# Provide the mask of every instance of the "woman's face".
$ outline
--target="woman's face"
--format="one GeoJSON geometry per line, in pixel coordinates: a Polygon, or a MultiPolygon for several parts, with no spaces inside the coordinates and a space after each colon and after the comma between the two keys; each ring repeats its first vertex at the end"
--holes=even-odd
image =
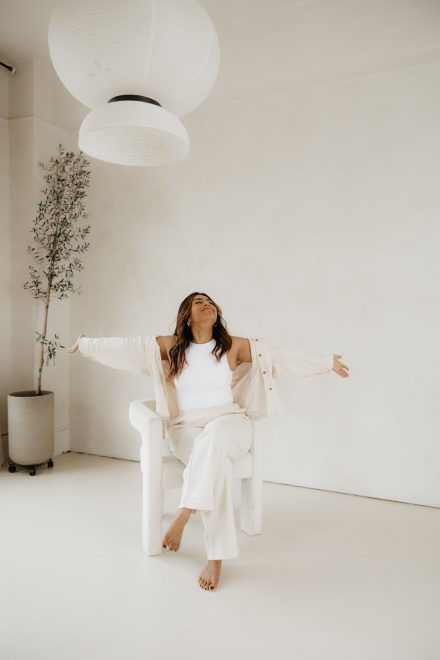
{"type": "Polygon", "coordinates": [[[217,319],[217,310],[215,305],[210,298],[202,294],[197,294],[193,300],[191,310],[191,324],[204,322],[208,319],[212,326],[214,325],[217,319]]]}

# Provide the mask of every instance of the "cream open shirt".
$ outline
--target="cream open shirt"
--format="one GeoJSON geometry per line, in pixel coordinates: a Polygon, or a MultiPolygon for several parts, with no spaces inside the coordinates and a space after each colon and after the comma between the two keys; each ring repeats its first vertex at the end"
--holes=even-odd
{"type": "MultiPolygon", "coordinates": [[[[272,344],[266,339],[249,337],[252,357],[252,363],[243,362],[233,371],[232,380],[233,401],[246,409],[249,417],[265,416],[271,413],[281,413],[282,409],[273,379],[281,379],[298,376],[308,376],[329,373],[333,366],[333,354],[312,353],[307,350],[298,350],[272,344]]],[[[161,359],[160,349],[155,336],[122,337],[96,338],[83,337],[79,339],[79,350],[83,356],[106,366],[152,377],[154,385],[156,402],[156,411],[165,421],[178,416],[179,412],[174,383],[166,380],[169,370],[169,362],[161,359]]]]}

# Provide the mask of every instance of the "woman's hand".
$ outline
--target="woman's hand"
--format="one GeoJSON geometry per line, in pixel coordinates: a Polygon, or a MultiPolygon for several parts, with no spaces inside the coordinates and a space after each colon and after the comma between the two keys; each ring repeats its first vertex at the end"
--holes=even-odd
{"type": "Polygon", "coordinates": [[[343,357],[340,355],[334,354],[333,359],[334,357],[332,370],[336,372],[339,375],[344,378],[349,377],[348,371],[349,367],[341,362],[339,358],[343,357]]]}
{"type": "Polygon", "coordinates": [[[86,335],[83,334],[79,335],[77,340],[74,345],[69,348],[68,351],[69,353],[73,353],[77,351],[79,347],[79,342],[80,338],[85,336],[86,335]]]}

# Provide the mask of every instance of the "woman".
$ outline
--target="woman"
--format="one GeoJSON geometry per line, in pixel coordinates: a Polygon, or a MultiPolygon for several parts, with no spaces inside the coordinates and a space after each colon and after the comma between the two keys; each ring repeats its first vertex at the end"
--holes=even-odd
{"type": "Polygon", "coordinates": [[[166,420],[171,450],[185,465],[182,495],[177,514],[163,538],[162,547],[175,551],[179,549],[183,530],[192,513],[200,511],[204,527],[204,537],[208,561],[199,578],[199,585],[205,590],[214,590],[218,583],[223,559],[238,556],[231,492],[231,465],[249,450],[252,434],[251,414],[265,414],[273,409],[277,410],[277,399],[271,376],[309,375],[334,371],[342,377],[348,377],[348,367],[340,361],[341,355],[312,355],[306,351],[294,351],[275,346],[270,356],[264,341],[229,335],[220,307],[205,293],[193,292],[180,303],[174,334],[170,336],[154,336],[153,357],[149,356],[148,341],[142,338],[119,338],[87,339],[82,334],[68,352],[80,350],[83,355],[106,365],[154,376],[157,393],[163,392],[163,416],[166,420]],[[154,360],[154,350],[159,348],[163,369],[154,360]],[[245,364],[256,362],[259,357],[262,362],[249,373],[245,364]],[[233,379],[240,368],[245,376],[233,379]],[[255,340],[260,342],[257,354],[255,340]],[[161,385],[166,373],[166,386],[161,385]],[[263,397],[265,404],[261,411],[263,397]]]}

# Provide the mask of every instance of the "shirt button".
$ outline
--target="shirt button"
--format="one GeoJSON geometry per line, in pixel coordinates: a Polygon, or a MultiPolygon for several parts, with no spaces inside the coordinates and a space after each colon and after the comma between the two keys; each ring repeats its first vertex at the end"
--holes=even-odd
{"type": "Polygon", "coordinates": [[[272,387],[267,388],[270,390],[272,390],[272,387]]]}
{"type": "Polygon", "coordinates": [[[261,357],[262,354],[259,354],[257,355],[261,357]]]}
{"type": "Polygon", "coordinates": [[[266,374],[266,371],[263,370],[263,374],[266,374]]]}

